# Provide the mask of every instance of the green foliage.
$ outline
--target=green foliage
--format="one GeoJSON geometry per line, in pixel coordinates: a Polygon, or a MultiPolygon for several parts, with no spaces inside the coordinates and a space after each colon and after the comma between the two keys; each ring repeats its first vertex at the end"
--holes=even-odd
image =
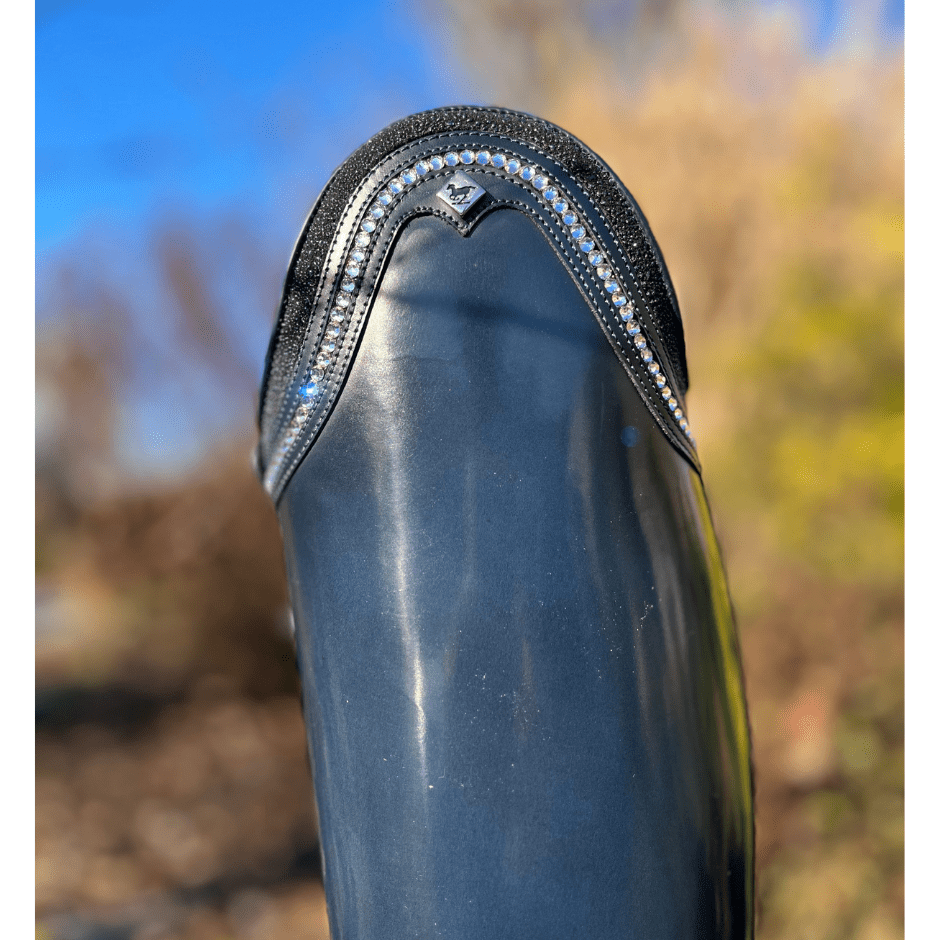
{"type": "Polygon", "coordinates": [[[837,283],[831,272],[805,261],[783,276],[775,311],[751,345],[729,352],[738,381],[749,391],[732,439],[722,450],[720,467],[710,468],[710,479],[721,481],[722,504],[731,510],[767,513],[773,531],[774,551],[830,577],[852,582],[897,583],[902,571],[904,438],[902,293],[899,279],[848,287],[837,283]]]}

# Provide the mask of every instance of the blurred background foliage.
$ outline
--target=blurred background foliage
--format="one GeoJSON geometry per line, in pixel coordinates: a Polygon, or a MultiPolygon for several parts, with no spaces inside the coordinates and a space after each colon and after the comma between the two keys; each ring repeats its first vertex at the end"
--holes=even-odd
{"type": "MultiPolygon", "coordinates": [[[[668,260],[683,311],[692,384],[688,399],[740,624],[757,779],[759,936],[765,940],[892,940],[903,935],[903,71],[900,44],[881,37],[879,3],[801,5],[841,10],[842,39],[821,44],[806,23],[765,4],[658,1],[574,5],[546,0],[415,1],[394,13],[420,25],[421,41],[459,98],[534,110],[578,135],[611,164],[642,205],[668,260]]],[[[386,101],[379,90],[334,145],[309,157],[305,133],[279,132],[278,144],[293,172],[280,191],[296,215],[279,218],[276,238],[252,204],[197,211],[180,202],[148,217],[138,233],[92,226],[40,253],[37,284],[37,936],[52,938],[325,938],[316,837],[276,520],[249,468],[254,392],[290,243],[331,165],[389,119],[444,102],[396,90],[386,101]]],[[[303,113],[289,98],[278,114],[303,113]]]]}

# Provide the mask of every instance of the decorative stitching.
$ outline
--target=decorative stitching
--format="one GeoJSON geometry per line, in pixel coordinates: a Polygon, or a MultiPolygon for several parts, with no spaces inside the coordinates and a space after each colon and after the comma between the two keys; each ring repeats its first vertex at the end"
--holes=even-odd
{"type": "MultiPolygon", "coordinates": [[[[371,293],[397,232],[416,212],[398,220],[390,232],[384,231],[390,209],[403,192],[450,167],[511,181],[529,195],[541,196],[547,203],[537,200],[538,211],[517,200],[502,200],[504,205],[515,205],[540,221],[569,263],[606,334],[614,342],[630,375],[648,393],[641,396],[667,436],[678,444],[670,428],[662,422],[660,399],[668,399],[664,417],[674,419],[694,446],[679,398],[667,384],[664,391],[654,388],[647,373],[657,377],[669,360],[660,354],[661,366],[650,352],[651,365],[639,354],[650,345],[654,331],[640,321],[633,297],[635,291],[652,323],[649,303],[630,269],[631,265],[594,200],[585,193],[601,224],[587,218],[582,202],[544,169],[517,154],[478,150],[476,143],[443,153],[425,152],[422,143],[454,137],[442,132],[409,144],[382,161],[383,167],[394,166],[392,171],[377,166],[345,206],[336,232],[345,227],[355,205],[359,226],[341,239],[335,237],[318,282],[318,287],[288,389],[295,386],[302,375],[300,402],[296,390],[286,395],[277,413],[279,429],[289,414],[290,424],[276,439],[277,446],[264,475],[264,483],[275,501],[332,408],[372,301],[371,293]],[[597,301],[598,281],[585,281],[584,271],[599,276],[605,265],[612,273],[604,275],[604,289],[619,299],[620,308],[632,311],[627,319],[638,323],[630,357],[613,330],[604,304],[597,301]],[[330,309],[337,315],[342,295],[353,295],[345,310],[349,320],[329,346],[324,340],[330,309]],[[611,252],[600,251],[601,235],[605,234],[624,264],[610,267],[611,252]],[[554,229],[561,222],[571,246],[579,250],[572,257],[554,229]],[[359,271],[371,261],[372,272],[367,286],[359,271]],[[590,255],[592,267],[586,268],[579,252],[590,255]],[[406,164],[399,163],[405,150],[411,153],[406,164]],[[626,285],[620,267],[624,268],[633,289],[626,285]],[[317,335],[317,345],[311,349],[310,336],[317,335]],[[328,294],[325,288],[330,277],[333,282],[328,294]],[[494,156],[501,161],[497,167],[491,162],[494,156]]],[[[516,142],[556,166],[556,162],[537,147],[516,142]]],[[[483,135],[495,140],[511,140],[503,134],[483,135]]],[[[438,211],[422,207],[421,214],[440,215],[438,211]]],[[[628,336],[620,316],[620,333],[628,336]]]]}
{"type": "MultiPolygon", "coordinates": [[[[396,158],[418,141],[460,137],[474,132],[462,126],[439,127],[452,113],[465,121],[472,118],[485,121],[489,126],[476,132],[478,137],[497,141],[508,140],[548,159],[567,177],[568,167],[532,141],[545,138],[545,146],[561,152],[570,147],[585,165],[577,180],[596,212],[600,214],[600,227],[611,233],[607,218],[597,206],[591,193],[592,187],[608,188],[618,211],[623,211],[624,245],[628,240],[639,250],[636,261],[637,287],[642,294],[641,280],[657,298],[656,308],[647,303],[656,334],[656,346],[667,350],[666,356],[660,356],[671,373],[674,368],[682,372],[681,387],[685,384],[681,355],[682,329],[674,292],[668,281],[664,263],[647,224],[641,218],[642,214],[623,184],[597,154],[567,132],[541,118],[504,108],[485,108],[462,106],[450,106],[418,114],[394,123],[379,132],[373,140],[398,137],[399,147],[377,155],[373,168],[396,158]],[[438,123],[436,134],[407,138],[409,121],[428,124],[438,123]],[[498,128],[500,118],[523,128],[525,141],[498,128]],[[659,291],[672,311],[672,324],[662,320],[659,291]],[[592,179],[582,178],[585,171],[592,179]],[[651,264],[657,276],[652,277],[651,264]]],[[[318,242],[334,240],[316,224],[314,208],[306,223],[306,245],[297,251],[287,275],[292,285],[288,299],[286,288],[276,333],[285,337],[282,347],[288,356],[296,341],[296,323],[312,294],[296,273],[302,259],[316,263],[318,245],[310,242],[311,232],[318,232],[318,242]],[[288,320],[294,324],[289,333],[280,327],[288,320]]],[[[361,187],[362,179],[349,178],[349,160],[334,172],[317,202],[325,201],[330,214],[338,214],[348,207],[352,194],[361,187]],[[348,189],[348,195],[337,205],[334,182],[341,194],[348,189]]],[[[283,400],[291,363],[278,358],[276,344],[272,341],[266,361],[259,405],[264,410],[272,382],[277,384],[277,397],[283,400]]],[[[371,145],[370,140],[354,154],[361,160],[371,145]]],[[[268,443],[274,428],[270,427],[263,439],[268,443]]],[[[622,260],[625,255],[615,239],[622,260]]],[[[336,233],[336,222],[331,231],[336,233]]]]}

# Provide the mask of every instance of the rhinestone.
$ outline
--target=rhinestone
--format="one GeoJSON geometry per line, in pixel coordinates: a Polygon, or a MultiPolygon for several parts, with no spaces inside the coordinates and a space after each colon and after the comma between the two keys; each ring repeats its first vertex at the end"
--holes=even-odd
{"type": "Polygon", "coordinates": [[[606,281],[604,285],[607,292],[612,294],[619,291],[619,284],[614,280],[611,279],[606,281]]]}
{"type": "Polygon", "coordinates": [[[566,201],[562,199],[558,199],[553,203],[553,207],[557,214],[565,214],[568,207],[568,205],[566,201]]]}
{"type": "Polygon", "coordinates": [[[341,324],[345,322],[345,317],[343,313],[338,309],[334,309],[330,316],[330,320],[335,324],[341,324]]]}
{"type": "Polygon", "coordinates": [[[325,374],[323,370],[319,368],[314,368],[310,373],[309,377],[309,381],[313,383],[320,383],[325,379],[325,374]]]}
{"type": "Polygon", "coordinates": [[[656,376],[660,371],[660,367],[655,361],[651,361],[648,366],[648,370],[652,376],[656,376]]]}
{"type": "Polygon", "coordinates": [[[589,256],[589,260],[591,264],[596,267],[602,264],[604,257],[602,253],[598,251],[593,251],[589,256]]]}
{"type": "Polygon", "coordinates": [[[295,415],[290,424],[290,430],[296,433],[301,430],[306,422],[304,418],[298,415],[295,415]]]}
{"type": "Polygon", "coordinates": [[[359,250],[355,250],[351,253],[350,258],[357,263],[361,263],[365,260],[366,256],[365,252],[359,250]]]}
{"type": "Polygon", "coordinates": [[[376,222],[372,219],[366,219],[362,224],[361,229],[366,232],[370,233],[374,232],[376,228],[376,222]]]}
{"type": "Polygon", "coordinates": [[[381,218],[385,215],[385,211],[383,207],[375,203],[370,210],[370,214],[375,221],[381,218]]]}
{"type": "Polygon", "coordinates": [[[536,173],[536,169],[530,166],[525,166],[520,170],[519,175],[524,181],[528,181],[532,180],[536,173]]]}
{"type": "Polygon", "coordinates": [[[622,292],[617,292],[611,297],[612,302],[616,308],[620,308],[625,306],[627,301],[625,296],[622,292]]]}
{"type": "Polygon", "coordinates": [[[384,206],[388,206],[392,202],[394,198],[391,192],[384,190],[379,193],[377,199],[380,204],[384,206]]]}
{"type": "Polygon", "coordinates": [[[348,293],[352,293],[355,289],[356,286],[354,281],[349,280],[342,282],[341,289],[342,291],[348,293]]]}
{"type": "Polygon", "coordinates": [[[460,161],[459,155],[455,152],[447,152],[444,157],[444,162],[449,166],[456,166],[460,161]]]}
{"type": "Polygon", "coordinates": [[[316,397],[320,392],[320,387],[316,382],[312,381],[301,389],[301,394],[308,400],[316,397]]]}
{"type": "Polygon", "coordinates": [[[569,227],[577,223],[578,219],[576,213],[570,209],[563,214],[562,219],[563,223],[569,227]]]}
{"type": "Polygon", "coordinates": [[[410,185],[416,182],[417,178],[417,173],[415,169],[411,168],[404,170],[400,177],[405,185],[410,185]]]}
{"type": "Polygon", "coordinates": [[[662,388],[665,384],[665,376],[660,372],[655,375],[655,383],[658,388],[662,388]]]}
{"type": "Polygon", "coordinates": [[[683,417],[683,413],[681,408],[676,408],[674,412],[674,414],[677,420],[679,420],[683,417]]]}
{"type": "Polygon", "coordinates": [[[646,340],[644,336],[640,333],[634,336],[634,343],[636,347],[640,350],[646,348],[646,340]]]}
{"type": "Polygon", "coordinates": [[[611,277],[612,269],[608,265],[604,265],[599,267],[597,272],[600,277],[605,280],[611,277]]]}
{"type": "Polygon", "coordinates": [[[493,166],[497,168],[502,168],[506,166],[507,159],[504,154],[495,154],[491,157],[490,161],[493,166]]]}
{"type": "Polygon", "coordinates": [[[545,176],[539,175],[534,178],[532,185],[535,189],[540,191],[544,189],[548,184],[548,180],[545,176]]]}
{"type": "Polygon", "coordinates": [[[296,414],[301,417],[305,418],[313,411],[312,407],[306,404],[301,404],[297,409],[296,414]]]}
{"type": "Polygon", "coordinates": [[[468,165],[473,163],[475,155],[474,155],[473,151],[465,150],[460,153],[459,158],[462,163],[468,165]]]}
{"type": "Polygon", "coordinates": [[[338,308],[347,308],[350,304],[352,299],[347,296],[341,295],[336,298],[336,304],[338,308]]]}
{"type": "Polygon", "coordinates": [[[583,239],[579,244],[580,249],[584,252],[588,253],[592,250],[594,246],[594,242],[589,239],[583,239]]]}
{"type": "Polygon", "coordinates": [[[321,344],[321,352],[325,353],[330,354],[335,351],[335,343],[331,340],[327,340],[321,344]]]}
{"type": "Polygon", "coordinates": [[[507,171],[510,175],[514,175],[519,172],[521,165],[520,161],[515,158],[510,158],[507,162],[506,167],[507,171]]]}
{"type": "Polygon", "coordinates": [[[667,405],[671,411],[675,411],[677,407],[678,403],[674,396],[668,398],[667,405]]]}
{"type": "Polygon", "coordinates": [[[326,335],[334,339],[338,338],[342,332],[342,327],[338,324],[335,323],[327,327],[326,331],[326,335]]]}
{"type": "Polygon", "coordinates": [[[558,191],[553,187],[547,187],[543,192],[543,196],[547,201],[552,202],[558,195],[558,191]]]}
{"type": "Polygon", "coordinates": [[[668,401],[672,394],[671,390],[668,386],[664,386],[660,388],[663,399],[668,401]]]}
{"type": "Polygon", "coordinates": [[[480,165],[488,165],[491,160],[491,156],[489,152],[485,151],[479,151],[476,156],[476,162],[480,165]]]}
{"type": "Polygon", "coordinates": [[[444,158],[438,155],[435,155],[430,158],[429,163],[431,170],[437,171],[441,169],[444,165],[444,158]]]}
{"type": "Polygon", "coordinates": [[[415,173],[419,178],[427,175],[431,168],[429,162],[422,160],[417,163],[414,168],[415,173]]]}
{"type": "Polygon", "coordinates": [[[641,357],[645,363],[649,363],[652,359],[652,354],[651,349],[647,348],[641,351],[641,357]]]}
{"type": "Polygon", "coordinates": [[[628,335],[636,337],[640,333],[641,329],[639,323],[635,319],[627,321],[626,331],[628,335]]]}
{"type": "Polygon", "coordinates": [[[327,368],[331,362],[331,358],[327,354],[323,353],[319,353],[316,358],[316,364],[322,368],[327,368]]]}
{"type": "Polygon", "coordinates": [[[686,418],[682,417],[679,421],[679,425],[682,430],[686,431],[688,427],[688,422],[686,418]]]}
{"type": "Polygon", "coordinates": [[[351,278],[358,278],[361,272],[360,267],[354,263],[350,263],[346,269],[346,274],[351,278]]]}
{"type": "Polygon", "coordinates": [[[633,319],[635,314],[635,306],[632,301],[628,301],[625,306],[620,312],[621,319],[625,321],[633,319]]]}
{"type": "Polygon", "coordinates": [[[400,194],[406,186],[401,178],[394,178],[388,185],[388,190],[394,195],[400,194]]]}
{"type": "Polygon", "coordinates": [[[357,235],[355,241],[355,245],[360,248],[364,248],[368,246],[370,241],[370,236],[365,233],[361,233],[357,235]]]}
{"type": "Polygon", "coordinates": [[[586,230],[583,226],[579,225],[574,227],[570,230],[573,238],[577,240],[582,238],[586,235],[586,230]]]}

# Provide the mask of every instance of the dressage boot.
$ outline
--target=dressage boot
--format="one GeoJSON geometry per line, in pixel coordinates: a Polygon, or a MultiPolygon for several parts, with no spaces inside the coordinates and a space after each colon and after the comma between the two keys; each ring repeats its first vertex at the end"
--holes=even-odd
{"type": "Polygon", "coordinates": [[[314,779],[330,927],[334,940],[569,940],[749,938],[753,932],[753,809],[748,728],[735,627],[684,398],[688,384],[680,313],[663,258],[635,200],[601,159],[570,134],[536,117],[499,109],[460,107],[425,112],[391,124],[336,170],[311,211],[290,263],[261,393],[258,468],[282,526],[314,779]]]}

